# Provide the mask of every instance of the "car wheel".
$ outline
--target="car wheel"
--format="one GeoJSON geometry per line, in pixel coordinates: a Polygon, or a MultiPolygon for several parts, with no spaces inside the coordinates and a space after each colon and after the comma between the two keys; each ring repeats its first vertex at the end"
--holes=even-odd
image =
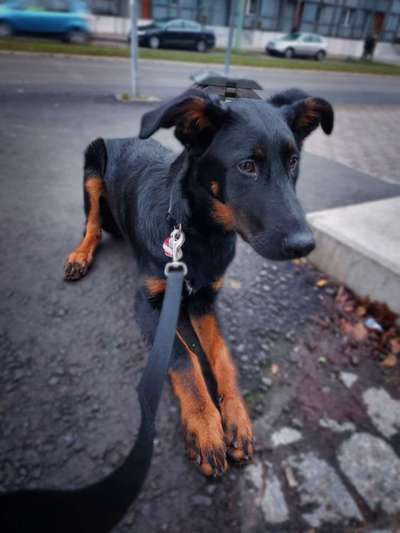
{"type": "Polygon", "coordinates": [[[196,47],[197,51],[200,52],[205,52],[207,50],[207,46],[205,42],[206,41],[201,40],[197,42],[196,47]]]}
{"type": "Polygon", "coordinates": [[[326,52],[324,50],[320,50],[320,52],[319,50],[315,56],[315,59],[318,61],[322,61],[326,56],[326,52]]]}
{"type": "Polygon", "coordinates": [[[85,44],[88,40],[88,34],[85,32],[81,30],[77,29],[73,29],[68,32],[67,36],[67,40],[69,43],[76,44],[85,44]]]}
{"type": "Polygon", "coordinates": [[[0,37],[9,37],[13,33],[10,25],[4,22],[0,22],[0,37]]]}
{"type": "Polygon", "coordinates": [[[294,57],[295,53],[293,48],[289,48],[285,50],[284,54],[285,58],[290,59],[294,57]]]}
{"type": "Polygon", "coordinates": [[[152,36],[149,40],[149,44],[152,49],[158,49],[160,46],[160,39],[156,36],[152,36]]]}

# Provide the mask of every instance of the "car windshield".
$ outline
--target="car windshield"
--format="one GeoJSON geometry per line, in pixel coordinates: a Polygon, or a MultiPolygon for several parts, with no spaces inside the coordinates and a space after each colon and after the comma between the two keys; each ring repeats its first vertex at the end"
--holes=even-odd
{"type": "Polygon", "coordinates": [[[280,38],[280,40],[289,41],[293,41],[297,40],[301,37],[301,33],[289,33],[291,34],[287,34],[280,38]]]}

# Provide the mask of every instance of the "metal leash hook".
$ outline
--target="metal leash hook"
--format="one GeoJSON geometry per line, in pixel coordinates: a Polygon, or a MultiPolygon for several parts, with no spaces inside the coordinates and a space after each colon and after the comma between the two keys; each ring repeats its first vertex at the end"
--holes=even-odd
{"type": "Polygon", "coordinates": [[[182,270],[185,277],[188,271],[186,264],[184,262],[180,261],[183,256],[182,247],[185,241],[185,236],[180,223],[177,227],[176,225],[170,235],[169,241],[169,245],[172,250],[172,261],[168,262],[165,266],[164,273],[167,278],[169,273],[172,270],[182,270]]]}

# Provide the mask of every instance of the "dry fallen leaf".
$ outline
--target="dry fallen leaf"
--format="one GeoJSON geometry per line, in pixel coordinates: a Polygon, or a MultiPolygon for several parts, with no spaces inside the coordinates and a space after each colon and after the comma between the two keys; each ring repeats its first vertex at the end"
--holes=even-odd
{"type": "Polygon", "coordinates": [[[316,285],[317,288],[321,288],[325,287],[328,283],[328,280],[326,278],[322,278],[318,280],[315,285],[316,285]]]}
{"type": "Polygon", "coordinates": [[[367,312],[367,310],[365,306],[358,306],[355,311],[356,315],[361,318],[365,316],[367,312]]]}
{"type": "Polygon", "coordinates": [[[271,373],[272,375],[276,375],[280,372],[280,368],[278,364],[274,363],[271,366],[271,373]]]}
{"type": "Polygon", "coordinates": [[[307,263],[307,259],[303,257],[304,258],[300,258],[294,259],[290,262],[295,265],[303,265],[307,263]]]}
{"type": "Polygon", "coordinates": [[[365,341],[368,337],[368,331],[364,324],[360,321],[354,324],[343,320],[341,323],[342,325],[343,332],[347,335],[353,338],[356,342],[361,342],[365,341]]]}
{"type": "Polygon", "coordinates": [[[397,364],[397,358],[394,354],[390,354],[382,361],[381,366],[383,366],[385,368],[394,368],[397,364]]]}

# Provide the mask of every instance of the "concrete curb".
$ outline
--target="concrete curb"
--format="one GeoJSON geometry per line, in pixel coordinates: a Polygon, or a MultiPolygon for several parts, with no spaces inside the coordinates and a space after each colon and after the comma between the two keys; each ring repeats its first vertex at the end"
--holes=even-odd
{"type": "Polygon", "coordinates": [[[340,208],[317,212],[308,215],[308,219],[315,233],[317,244],[315,251],[310,255],[310,261],[341,283],[345,284],[360,296],[367,296],[374,300],[386,302],[393,311],[400,313],[400,196],[392,198],[340,208]]]}

